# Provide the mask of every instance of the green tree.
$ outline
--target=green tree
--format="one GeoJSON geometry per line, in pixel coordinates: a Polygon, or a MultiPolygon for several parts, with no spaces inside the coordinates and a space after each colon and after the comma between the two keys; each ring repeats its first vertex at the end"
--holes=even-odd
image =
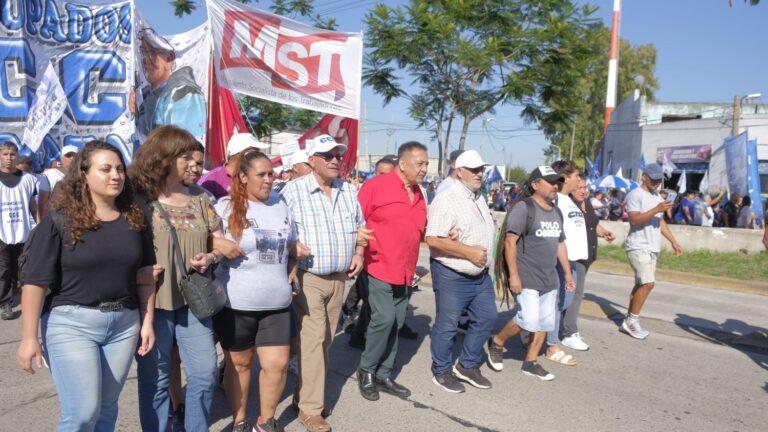
{"type": "MultiPolygon", "coordinates": [[[[248,96],[237,96],[239,106],[248,126],[255,135],[260,138],[272,135],[274,132],[292,128],[307,129],[315,125],[320,118],[321,113],[309,110],[292,108],[290,106],[248,96]]],[[[313,0],[274,0],[269,8],[275,14],[296,19],[309,19],[315,27],[333,30],[338,26],[335,18],[324,18],[314,12],[313,0]]],[[[180,17],[190,13],[197,8],[197,0],[170,0],[176,15],[180,17]]],[[[251,3],[251,0],[237,0],[243,3],[251,3]]]]}
{"type": "MultiPolygon", "coordinates": [[[[580,96],[571,108],[571,116],[563,122],[545,122],[542,126],[545,135],[555,147],[548,147],[544,153],[549,156],[559,148],[559,154],[569,157],[572,137],[574,142],[573,159],[583,164],[584,155],[592,158],[604,133],[604,120],[610,41],[610,29],[600,25],[589,36],[596,49],[583,75],[576,85],[575,90],[580,96]]],[[[617,92],[617,104],[629,96],[638,87],[648,100],[653,101],[660,85],[655,75],[656,57],[656,48],[651,44],[633,46],[626,39],[621,39],[619,49],[617,92]]]]}
{"type": "Polygon", "coordinates": [[[567,0],[410,0],[406,6],[392,7],[379,3],[366,17],[366,46],[370,49],[364,61],[363,82],[383,97],[386,106],[393,98],[406,98],[410,103],[409,114],[423,127],[431,131],[439,146],[440,172],[444,171],[444,156],[447,152],[453,119],[462,119],[458,148],[463,149],[469,125],[485,113],[492,114],[499,104],[523,105],[523,117],[529,124],[569,115],[575,94],[570,90],[578,81],[593,49],[586,42],[595,8],[567,0]],[[407,86],[402,85],[401,71],[408,81],[407,86]]]}
{"type": "Polygon", "coordinates": [[[507,181],[522,184],[526,182],[529,176],[529,172],[524,168],[520,166],[516,166],[514,167],[507,167],[507,171],[505,177],[507,181]]]}

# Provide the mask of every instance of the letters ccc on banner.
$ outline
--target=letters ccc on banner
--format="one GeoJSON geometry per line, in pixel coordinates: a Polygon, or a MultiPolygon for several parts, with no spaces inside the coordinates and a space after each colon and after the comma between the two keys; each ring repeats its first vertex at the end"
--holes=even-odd
{"type": "Polygon", "coordinates": [[[207,4],[214,42],[214,63],[219,84],[235,92],[289,105],[355,119],[359,118],[363,39],[361,33],[342,33],[313,28],[289,19],[254,9],[233,0],[208,0],[207,4]]]}

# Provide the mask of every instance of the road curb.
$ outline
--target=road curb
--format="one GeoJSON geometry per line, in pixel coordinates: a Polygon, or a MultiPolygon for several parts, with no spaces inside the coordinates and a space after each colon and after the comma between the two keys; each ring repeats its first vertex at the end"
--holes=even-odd
{"type": "MultiPolygon", "coordinates": [[[[764,295],[768,295],[768,282],[755,280],[742,280],[717,276],[701,275],[673,270],[657,269],[656,274],[657,280],[670,282],[681,283],[689,285],[700,285],[733,291],[764,295]]],[[[602,273],[629,276],[633,276],[634,272],[628,264],[612,261],[598,260],[591,265],[590,270],[602,273]]]]}

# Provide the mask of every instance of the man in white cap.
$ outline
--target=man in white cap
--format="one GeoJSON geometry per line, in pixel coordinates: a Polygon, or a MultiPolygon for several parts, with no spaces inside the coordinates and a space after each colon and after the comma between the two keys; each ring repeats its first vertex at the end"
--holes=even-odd
{"type": "Polygon", "coordinates": [[[297,179],[306,175],[310,173],[312,169],[309,164],[308,154],[306,149],[301,149],[291,155],[290,160],[293,172],[294,172],[294,179],[297,179]]]}
{"type": "MultiPolygon", "coordinates": [[[[138,32],[140,47],[142,70],[149,85],[141,89],[143,100],[137,114],[137,132],[145,137],[156,127],[164,125],[173,125],[189,131],[198,141],[203,141],[207,126],[207,115],[206,100],[190,66],[179,67],[174,70],[174,64],[176,53],[172,45],[163,37],[150,28],[145,28],[138,32]]],[[[132,112],[136,111],[135,95],[131,94],[129,104],[132,112]]]]}
{"type": "Polygon", "coordinates": [[[228,194],[231,184],[231,176],[237,171],[238,157],[242,153],[250,149],[256,149],[261,150],[268,149],[269,145],[258,141],[252,134],[246,133],[237,133],[232,136],[229,141],[227,147],[227,163],[210,171],[202,176],[197,184],[213,194],[216,200],[228,194]]]}
{"type": "Polygon", "coordinates": [[[429,208],[428,222],[425,234],[431,257],[430,262],[437,313],[431,335],[431,345],[433,382],[449,392],[459,393],[465,390],[460,380],[478,388],[487,389],[491,387],[490,381],[483,376],[479,369],[484,360],[483,346],[490,335],[497,317],[495,294],[489,273],[491,250],[494,246],[495,226],[486,201],[480,192],[485,163],[477,151],[469,150],[456,157],[456,181],[435,197],[429,208]],[[455,366],[452,356],[453,346],[460,316],[465,309],[469,311],[470,323],[463,342],[463,348],[455,366]],[[455,241],[449,233],[454,230],[459,233],[455,241]]]}
{"type": "Polygon", "coordinates": [[[357,244],[357,232],[365,223],[355,187],[339,178],[340,168],[347,146],[336,142],[333,138],[327,135],[320,135],[307,144],[308,161],[313,171],[309,174],[288,183],[282,192],[296,222],[300,242],[309,248],[309,255],[298,262],[301,289],[293,302],[300,342],[299,357],[299,375],[294,400],[299,409],[299,419],[308,431],[330,431],[330,426],[323,418],[326,374],[329,363],[329,352],[340,315],[346,279],[358,275],[363,268],[363,246],[357,244]]]}
{"type": "Polygon", "coordinates": [[[46,170],[43,174],[47,179],[50,185],[51,197],[52,199],[57,183],[61,181],[70,167],[75,157],[80,150],[80,148],[74,145],[64,145],[61,150],[60,155],[60,161],[57,167],[46,170]]]}

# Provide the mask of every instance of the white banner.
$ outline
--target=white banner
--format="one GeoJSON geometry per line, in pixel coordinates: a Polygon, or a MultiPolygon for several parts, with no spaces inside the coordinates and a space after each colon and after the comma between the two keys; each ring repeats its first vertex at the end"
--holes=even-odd
{"type": "Polygon", "coordinates": [[[29,111],[22,141],[34,152],[37,152],[45,136],[62,115],[67,107],[66,95],[60,82],[58,75],[54,69],[53,64],[49,63],[44,75],[37,89],[29,111]]]}
{"type": "Polygon", "coordinates": [[[1,0],[0,5],[0,127],[0,140],[15,142],[22,153],[33,156],[35,168],[47,167],[59,157],[59,149],[64,145],[82,146],[86,142],[97,138],[105,140],[119,149],[129,161],[134,148],[129,139],[134,131],[132,116],[128,109],[128,98],[132,85],[134,73],[132,26],[133,5],[129,0],[95,2],[67,0],[32,1],[28,0],[1,0]],[[70,104],[57,123],[42,139],[42,144],[35,153],[22,142],[34,96],[51,61],[70,104]]]}
{"type": "Polygon", "coordinates": [[[139,59],[136,98],[136,120],[138,141],[143,142],[154,127],[171,124],[189,131],[203,144],[207,127],[207,108],[211,42],[209,26],[207,22],[187,32],[175,35],[159,35],[146,20],[140,11],[136,11],[135,28],[137,58],[139,59]],[[164,66],[168,66],[166,73],[156,73],[157,70],[165,70],[164,66]],[[149,74],[146,68],[151,68],[149,74]]]}
{"type": "Polygon", "coordinates": [[[208,13],[212,28],[214,45],[214,62],[219,84],[235,92],[289,105],[355,119],[359,119],[363,38],[362,33],[343,33],[314,28],[289,19],[246,6],[234,0],[207,0],[208,13]]]}

